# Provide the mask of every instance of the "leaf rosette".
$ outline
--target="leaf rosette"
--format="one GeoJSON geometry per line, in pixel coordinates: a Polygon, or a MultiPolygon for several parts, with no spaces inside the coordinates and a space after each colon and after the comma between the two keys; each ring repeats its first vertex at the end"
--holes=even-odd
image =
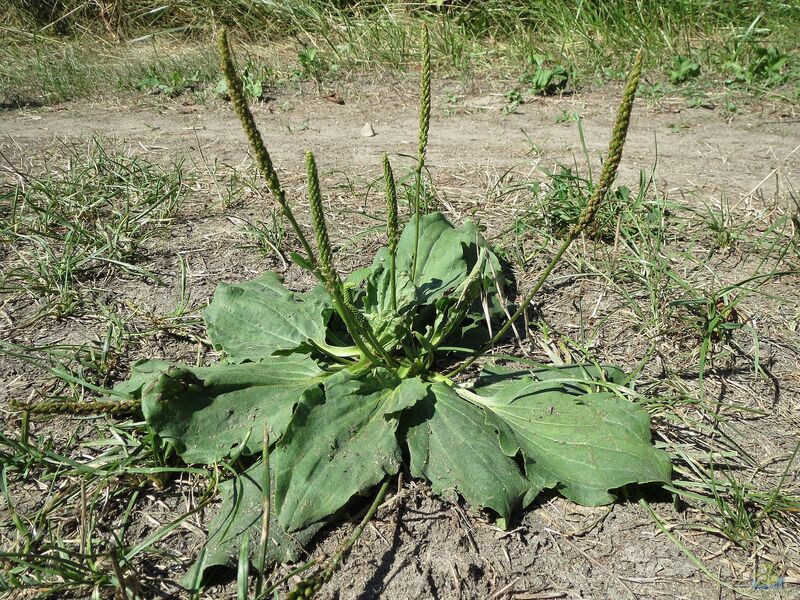
{"type": "MultiPolygon", "coordinates": [[[[314,155],[307,155],[309,198],[317,245],[316,255],[295,220],[246,103],[223,36],[220,46],[228,88],[265,178],[299,240],[306,256],[294,255],[295,262],[318,278],[319,286],[301,294],[287,288],[278,274],[269,272],[248,282],[220,284],[203,316],[211,345],[223,356],[216,365],[197,367],[152,360],[135,363],[130,380],[118,385],[116,393],[140,400],[147,425],[188,463],[235,464],[239,475],[221,485],[222,505],[211,525],[204,558],[191,569],[186,581],[199,581],[207,567],[235,564],[241,550],[258,546],[245,541],[261,532],[266,494],[274,513],[269,515],[265,563],[293,560],[321,527],[341,517],[349,505],[402,469],[430,483],[435,494],[462,497],[473,506],[492,512],[501,526],[545,490],[555,490],[577,503],[593,506],[614,502],[616,491],[630,484],[670,481],[671,467],[667,454],[652,445],[648,412],[629,399],[627,376],[616,368],[587,365],[556,367],[519,363],[514,369],[487,363],[473,385],[455,381],[451,375],[466,367],[503,336],[521,308],[492,337],[485,322],[505,316],[503,266],[473,222],[455,226],[438,212],[424,214],[419,201],[402,232],[397,231],[397,210],[392,171],[385,156],[389,246],[379,249],[370,265],[340,279],[327,236],[314,155]],[[435,366],[465,358],[460,367],[446,376],[436,371],[435,366]]],[[[614,161],[607,161],[598,194],[523,304],[527,303],[568,246],[590,222],[617,168],[641,64],[640,57],[628,86],[612,144],[614,161]]],[[[417,187],[420,193],[428,121],[423,101],[417,187]]]]}
{"type": "MultiPolygon", "coordinates": [[[[456,228],[438,213],[422,216],[417,270],[413,277],[406,251],[413,243],[414,222],[407,225],[398,242],[396,310],[389,301],[388,249],[379,250],[371,266],[350,275],[353,302],[388,349],[399,358],[400,367],[393,370],[366,364],[337,318],[332,301],[321,287],[299,295],[288,290],[274,272],[240,284],[221,284],[204,315],[209,338],[224,358],[210,367],[192,367],[147,360],[134,365],[131,379],[118,389],[141,399],[147,424],[187,462],[208,464],[248,456],[253,464],[235,485],[249,490],[261,456],[264,427],[272,441],[275,523],[269,530],[276,538],[273,561],[289,557],[279,536],[314,530],[337,518],[349,503],[401,469],[406,455],[411,476],[427,480],[438,495],[463,497],[473,506],[488,509],[503,523],[545,489],[555,489],[577,503],[596,506],[614,501],[613,491],[631,483],[669,481],[670,465],[665,453],[651,446],[648,413],[613,391],[597,391],[598,380],[619,388],[625,376],[617,370],[594,368],[504,370],[496,367],[485,369],[473,388],[460,387],[428,369],[438,355],[446,356],[467,330],[485,319],[481,299],[499,306],[496,290],[502,266],[472,223],[456,228]]],[[[253,507],[213,523],[205,567],[235,561],[239,548],[230,537],[214,531],[261,526],[253,507]]],[[[222,516],[231,512],[229,491],[223,490],[222,516]]]]}

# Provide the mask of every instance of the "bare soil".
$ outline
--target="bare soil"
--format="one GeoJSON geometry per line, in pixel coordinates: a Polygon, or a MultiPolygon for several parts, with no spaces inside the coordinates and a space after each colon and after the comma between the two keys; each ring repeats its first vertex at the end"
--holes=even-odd
{"type": "MultiPolygon", "coordinates": [[[[644,498],[723,585],[714,582],[662,532],[637,497],[597,509],[581,508],[556,495],[541,498],[503,532],[489,518],[456,501],[435,499],[423,482],[405,482],[388,500],[346,564],[322,593],[323,598],[518,598],[800,598],[800,548],[797,530],[777,527],[763,533],[764,545],[740,547],[700,527],[715,524],[695,509],[678,511],[668,493],[645,489],[644,498]],[[760,560],[778,564],[785,578],[782,588],[754,592],[751,583],[760,560]]],[[[181,158],[196,176],[169,236],[154,241],[144,264],[164,277],[166,286],[144,285],[127,277],[94,283],[92,295],[118,311],[133,329],[152,330],[156,318],[173,310],[178,294],[177,252],[186,259],[193,303],[202,308],[219,281],[244,280],[270,268],[282,272],[291,287],[306,288],[310,283],[277,256],[257,253],[239,233],[241,219],[267,221],[271,202],[260,184],[226,208],[221,200],[231,165],[246,175],[253,172],[243,134],[229,106],[215,99],[131,96],[0,113],[0,148],[7,163],[34,170],[64,162],[64,146],[86,145],[92,137],[112,140],[128,151],[162,163],[181,158]]],[[[563,119],[572,112],[581,114],[586,144],[596,173],[607,142],[620,90],[609,88],[557,98],[536,99],[505,115],[501,84],[438,83],[428,160],[439,208],[455,221],[477,218],[500,244],[509,240],[501,235],[527,208],[531,192],[513,188],[513,182],[542,180],[559,163],[586,168],[576,122],[563,119]]],[[[783,215],[795,211],[800,177],[800,116],[792,105],[753,99],[732,114],[713,104],[691,109],[681,97],[653,102],[637,101],[619,181],[636,190],[640,171],[656,171],[657,194],[701,212],[706,204],[730,209],[732,226],[750,222],[748,234],[756,237],[783,215]]],[[[384,209],[379,177],[382,152],[389,152],[399,175],[412,166],[416,151],[416,89],[410,80],[341,82],[336,90],[344,105],[325,100],[328,90],[306,86],[278,91],[254,109],[279,171],[296,204],[302,199],[304,151],[313,148],[320,166],[342,270],[365,264],[382,237],[373,228],[384,209]],[[374,128],[373,138],[360,135],[366,122],[374,128]]],[[[768,412],[756,418],[735,410],[727,433],[756,460],[783,465],[800,438],[800,341],[796,333],[800,314],[800,277],[792,273],[776,280],[740,307],[758,333],[762,358],[773,380],[756,373],[751,354],[734,354],[706,377],[707,395],[726,402],[768,412]]],[[[540,318],[561,335],[586,342],[597,359],[633,369],[649,349],[653,353],[644,375],[656,379],[665,371],[696,390],[698,339],[678,331],[653,333],[634,328],[619,296],[575,272],[591,273],[586,261],[606,264],[612,249],[583,246],[563,265],[537,305],[540,318]]],[[[717,252],[698,215],[691,237],[672,240],[690,255],[708,258],[676,267],[700,289],[713,289],[775,266],[775,259],[736,246],[717,252]]],[[[37,307],[29,298],[4,299],[0,336],[16,343],[76,342],[102,335],[103,322],[88,315],[24,326],[37,307]]],[[[151,490],[136,509],[138,519],[129,532],[134,542],[185,511],[192,501],[191,486],[177,482],[165,491],[151,490]]],[[[200,351],[205,362],[214,355],[185,337],[155,333],[130,344],[120,362],[118,377],[124,379],[129,361],[144,356],[193,361],[200,351]]],[[[207,514],[198,515],[159,545],[187,566],[202,545],[207,514]]],[[[0,398],[23,396],[44,377],[12,359],[0,357],[0,398]]],[[[656,439],[685,444],[693,453],[709,447],[698,433],[661,416],[653,420],[656,439]]],[[[172,582],[182,575],[180,561],[140,564],[140,576],[163,579],[156,586],[165,597],[185,597],[172,582]]],[[[332,552],[353,527],[347,524],[323,534],[309,552],[314,556],[332,552]]],[[[532,356],[547,360],[546,348],[567,357],[563,348],[534,337],[526,348],[532,356]]],[[[33,424],[33,434],[53,435],[55,447],[64,440],[63,426],[44,421],[33,424]]],[[[517,271],[517,285],[521,290],[547,261],[533,256],[526,272],[517,271]]],[[[231,585],[210,590],[208,598],[236,597],[231,585]]],[[[783,259],[782,271],[800,267],[796,249],[783,259]]],[[[784,488],[798,490],[797,469],[790,469],[784,488]]],[[[19,420],[7,413],[5,431],[13,432],[19,420]]],[[[753,340],[745,334],[736,341],[749,350],[753,340]]]]}

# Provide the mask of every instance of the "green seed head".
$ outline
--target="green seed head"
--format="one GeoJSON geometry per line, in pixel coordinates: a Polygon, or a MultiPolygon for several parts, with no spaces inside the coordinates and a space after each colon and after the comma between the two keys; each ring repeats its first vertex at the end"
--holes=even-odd
{"type": "Polygon", "coordinates": [[[643,54],[641,50],[637,54],[632,70],[629,75],[624,93],[619,107],[612,134],[607,157],[602,169],[599,181],[585,209],[571,233],[572,237],[576,237],[592,223],[614,180],[620,163],[630,121],[631,113],[642,70],[643,54]]]}
{"type": "Polygon", "coordinates": [[[396,251],[399,237],[398,230],[398,209],[395,183],[391,166],[387,155],[384,153],[383,162],[384,176],[386,188],[387,218],[387,226],[388,248],[393,255],[396,251]]]}
{"type": "Polygon", "coordinates": [[[430,52],[430,45],[429,32],[426,24],[423,27],[422,52],[423,50],[420,84],[419,130],[419,135],[418,154],[420,164],[424,159],[425,153],[427,148],[431,108],[431,75],[430,52]]]}
{"type": "Polygon", "coordinates": [[[116,416],[122,416],[132,414],[139,414],[141,410],[141,400],[118,400],[106,402],[98,401],[81,401],[55,400],[33,403],[19,402],[12,399],[10,403],[12,408],[28,412],[32,414],[47,415],[97,415],[102,414],[116,416]]]}
{"type": "Polygon", "coordinates": [[[243,89],[243,84],[237,73],[233,60],[226,30],[223,27],[218,38],[218,47],[221,69],[225,78],[233,107],[240,121],[254,155],[257,164],[272,194],[280,206],[284,216],[290,223],[306,253],[310,264],[315,265],[316,259],[306,238],[295,219],[281,186],[270,156],[248,104],[243,89]]]}
{"type": "Polygon", "coordinates": [[[372,327],[364,315],[355,304],[355,288],[350,284],[346,283],[341,287],[342,295],[341,293],[342,300],[353,319],[361,331],[366,332],[373,332],[372,327]]]}
{"type": "Polygon", "coordinates": [[[319,257],[319,268],[322,281],[329,293],[339,289],[340,281],[334,266],[332,251],[328,235],[322,202],[317,169],[313,153],[309,150],[306,155],[307,173],[307,192],[313,228],[315,232],[319,257]]]}
{"type": "Polygon", "coordinates": [[[272,193],[285,212],[285,197],[281,187],[270,157],[246,100],[242,82],[238,75],[233,60],[226,30],[222,29],[218,39],[218,47],[220,58],[220,66],[226,81],[229,95],[234,109],[242,124],[244,131],[255,154],[256,161],[272,193]]]}

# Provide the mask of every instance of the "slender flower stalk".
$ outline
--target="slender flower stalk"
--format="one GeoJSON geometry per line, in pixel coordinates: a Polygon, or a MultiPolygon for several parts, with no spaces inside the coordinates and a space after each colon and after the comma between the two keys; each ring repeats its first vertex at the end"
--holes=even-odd
{"type": "Polygon", "coordinates": [[[388,248],[390,255],[390,295],[393,312],[397,310],[396,289],[396,254],[399,236],[398,231],[398,211],[397,198],[394,178],[390,162],[386,153],[384,153],[383,162],[383,166],[386,189],[387,217],[387,228],[388,248]]]}
{"type": "Polygon", "coordinates": [[[626,139],[632,109],[641,74],[643,61],[643,51],[637,53],[633,67],[629,75],[624,93],[618,110],[606,160],[603,165],[599,181],[586,207],[562,244],[531,290],[526,294],[517,310],[491,340],[459,366],[448,373],[446,377],[451,377],[465,370],[506,334],[516,320],[523,314],[531,300],[539,291],[548,277],[572,243],[576,239],[591,225],[611,186],[616,177],[626,139]]]}
{"type": "Polygon", "coordinates": [[[390,356],[376,338],[369,322],[353,303],[348,291],[344,287],[335,267],[323,209],[317,168],[313,153],[309,151],[306,155],[307,171],[307,191],[313,228],[315,232],[319,257],[318,271],[319,277],[331,297],[337,312],[342,319],[355,344],[366,358],[375,365],[381,364],[392,367],[396,365],[396,361],[390,356]]]}
{"type": "Polygon", "coordinates": [[[599,181],[593,192],[589,202],[573,228],[571,236],[574,240],[593,223],[597,213],[613,183],[616,177],[628,131],[632,109],[641,74],[643,62],[643,53],[640,49],[635,59],[634,65],[629,75],[612,132],[608,154],[602,168],[599,181]]]}
{"type": "Polygon", "coordinates": [[[423,25],[422,53],[422,60],[420,84],[419,117],[418,158],[415,174],[415,239],[412,263],[412,281],[416,274],[420,224],[422,209],[422,178],[428,141],[431,107],[431,76],[429,31],[427,25],[423,25]]]}
{"type": "Polygon", "coordinates": [[[241,123],[262,175],[266,181],[271,192],[281,208],[283,215],[289,222],[300,242],[312,266],[316,267],[316,260],[310,245],[295,218],[281,186],[276,172],[272,164],[271,158],[247,102],[242,83],[234,65],[227,36],[227,32],[223,27],[218,38],[218,46],[221,68],[227,84],[228,92],[234,109],[241,123]]]}
{"type": "MultiPolygon", "coordinates": [[[[342,293],[342,285],[333,263],[333,259],[322,207],[318,176],[313,154],[307,153],[308,185],[308,193],[313,226],[320,256],[318,261],[307,239],[299,226],[287,201],[270,157],[246,100],[242,83],[234,66],[226,32],[223,28],[218,39],[221,68],[225,77],[233,106],[240,120],[254,154],[257,164],[273,195],[279,204],[285,217],[289,221],[307,256],[311,271],[323,284],[330,295],[337,310],[363,356],[374,364],[382,363],[363,338],[371,336],[358,325],[358,321],[345,302],[342,293]]],[[[380,347],[377,354],[385,354],[384,349],[380,347]]]]}
{"type": "Polygon", "coordinates": [[[335,268],[323,209],[317,168],[313,153],[309,150],[306,154],[307,176],[307,192],[313,228],[316,236],[317,250],[319,254],[318,275],[331,298],[338,313],[342,319],[354,342],[365,358],[374,364],[381,364],[364,339],[365,330],[359,322],[345,297],[341,280],[335,268]]]}
{"type": "MultiPolygon", "coordinates": [[[[321,589],[323,584],[329,582],[333,576],[346,560],[352,549],[359,540],[367,526],[374,516],[386,495],[389,488],[389,480],[386,478],[378,491],[372,503],[364,515],[359,524],[347,539],[340,545],[335,554],[324,563],[319,571],[300,580],[286,596],[287,600],[302,600],[313,597],[321,589]]],[[[316,565],[313,561],[303,566],[305,570],[316,565]]]]}
{"type": "Polygon", "coordinates": [[[308,191],[312,220],[320,256],[318,261],[305,235],[299,226],[287,201],[271,159],[247,102],[241,80],[236,71],[232,58],[226,30],[222,29],[218,40],[221,68],[223,72],[234,109],[240,120],[260,170],[269,187],[298,238],[308,258],[310,269],[326,288],[354,341],[365,358],[374,364],[396,364],[377,341],[368,326],[359,325],[359,319],[343,298],[341,281],[335,269],[321,202],[318,177],[314,158],[310,152],[307,156],[308,178],[308,191]],[[384,360],[377,359],[379,354],[384,360]],[[370,339],[369,345],[364,339],[370,339]],[[370,343],[376,351],[370,349],[370,343]]]}
{"type": "Polygon", "coordinates": [[[418,148],[418,171],[424,163],[428,141],[430,120],[431,100],[431,75],[430,52],[430,40],[427,25],[424,25],[423,28],[421,77],[420,82],[420,100],[419,123],[418,148]]]}

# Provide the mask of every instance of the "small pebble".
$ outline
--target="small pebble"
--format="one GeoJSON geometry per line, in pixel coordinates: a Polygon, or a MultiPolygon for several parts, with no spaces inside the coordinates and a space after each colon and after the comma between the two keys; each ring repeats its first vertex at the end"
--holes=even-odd
{"type": "Polygon", "coordinates": [[[361,130],[361,137],[372,137],[376,135],[375,131],[371,123],[367,122],[363,126],[361,130]]]}

